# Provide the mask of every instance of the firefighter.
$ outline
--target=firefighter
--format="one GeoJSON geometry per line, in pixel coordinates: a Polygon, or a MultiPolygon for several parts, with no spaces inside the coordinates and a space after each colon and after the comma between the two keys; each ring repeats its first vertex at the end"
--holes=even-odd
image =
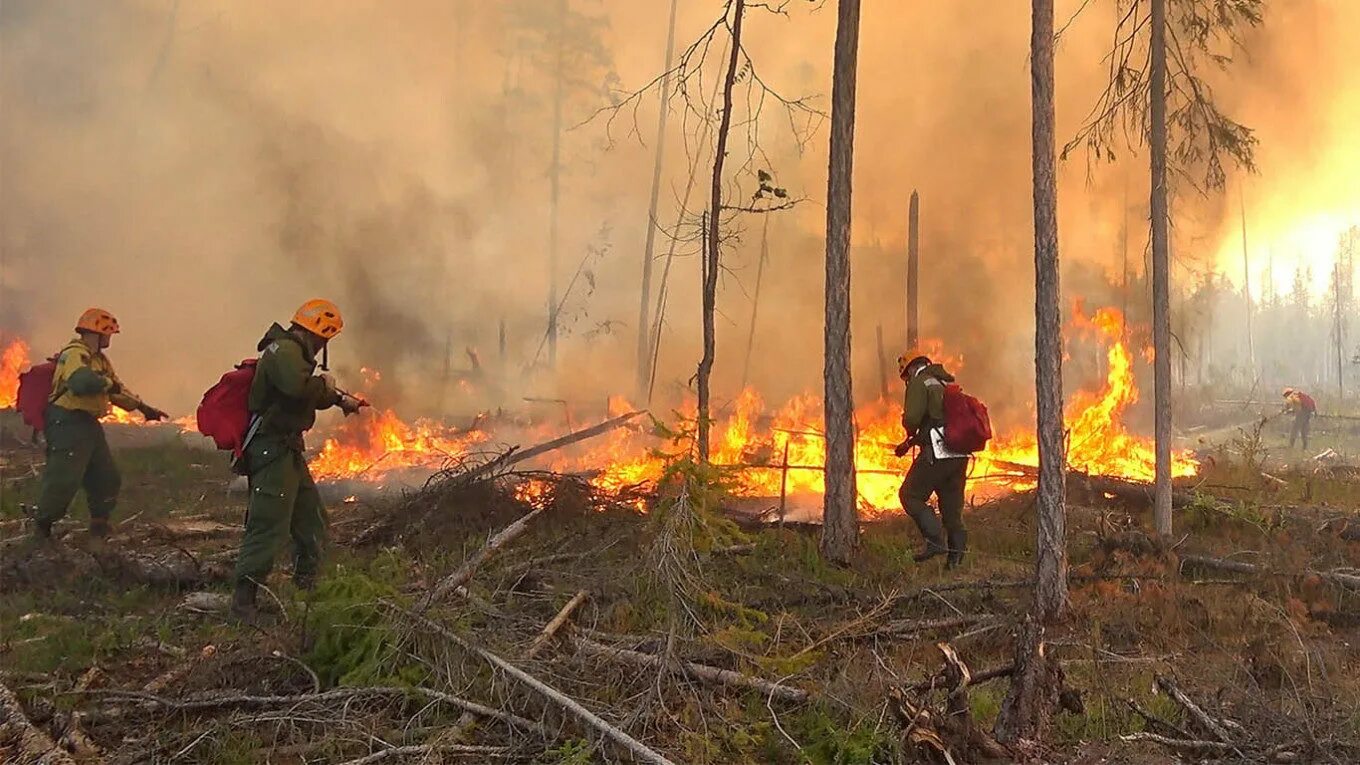
{"type": "Polygon", "coordinates": [[[1308,446],[1311,420],[1316,412],[1316,404],[1312,397],[1302,391],[1291,388],[1285,388],[1282,394],[1285,401],[1282,413],[1293,415],[1289,440],[1289,448],[1294,448],[1296,442],[1301,436],[1302,448],[1306,450],[1308,446]]]}
{"type": "Polygon", "coordinates": [[[918,563],[947,553],[946,567],[953,569],[962,563],[967,537],[963,521],[963,513],[968,455],[951,453],[943,445],[945,385],[955,380],[943,367],[924,356],[909,357],[905,354],[898,359],[899,374],[907,385],[902,423],[909,437],[895,448],[897,457],[904,457],[914,445],[918,450],[899,493],[904,509],[917,525],[925,541],[924,550],[913,557],[918,563]],[[936,497],[939,515],[926,503],[933,493],[936,497]]]}
{"type": "Polygon", "coordinates": [[[111,529],[110,521],[121,486],[121,478],[99,419],[109,413],[111,406],[142,413],[149,422],[166,418],[166,413],[143,402],[123,385],[104,352],[110,345],[112,336],[120,332],[118,321],[107,311],[92,307],[81,315],[75,329],[77,335],[58,354],[45,416],[44,431],[47,444],[47,458],[36,513],[35,534],[38,539],[50,539],[54,524],[64,516],[79,489],[84,488],[87,498],[90,534],[97,538],[107,537],[111,529]]]}
{"type": "Polygon", "coordinates": [[[257,589],[272,570],[277,553],[290,537],[294,548],[294,583],[302,590],[314,587],[326,534],[326,511],[304,457],[304,433],[314,425],[317,411],[339,406],[347,415],[359,409],[361,401],[338,390],[329,372],[316,373],[317,357],[344,327],[340,311],[331,301],[316,299],[304,303],[296,312],[288,329],[274,323],[258,344],[260,355],[249,394],[249,409],[253,417],[244,450],[249,495],[246,525],[235,569],[235,590],[231,610],[246,622],[255,620],[257,589]]]}

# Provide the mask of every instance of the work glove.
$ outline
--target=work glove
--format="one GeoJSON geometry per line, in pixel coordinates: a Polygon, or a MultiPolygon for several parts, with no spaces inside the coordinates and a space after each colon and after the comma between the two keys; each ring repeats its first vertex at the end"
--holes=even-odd
{"type": "Polygon", "coordinates": [[[327,392],[333,394],[337,392],[337,384],[333,375],[328,372],[323,372],[317,376],[322,380],[327,392]]]}
{"type": "Polygon", "coordinates": [[[147,421],[154,422],[169,418],[168,413],[147,404],[142,404],[138,410],[144,417],[147,421]]]}
{"type": "Polygon", "coordinates": [[[895,456],[899,458],[905,457],[909,452],[911,448],[911,440],[909,439],[900,443],[895,447],[894,452],[895,456]]]}
{"type": "Polygon", "coordinates": [[[346,416],[357,413],[363,407],[368,406],[369,403],[350,394],[345,394],[341,396],[338,405],[346,416]]]}

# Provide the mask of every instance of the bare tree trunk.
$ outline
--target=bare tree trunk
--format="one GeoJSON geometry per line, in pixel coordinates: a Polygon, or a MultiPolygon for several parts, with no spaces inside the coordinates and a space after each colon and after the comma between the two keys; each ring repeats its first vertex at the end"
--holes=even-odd
{"type": "Polygon", "coordinates": [[[756,279],[753,293],[751,317],[748,329],[748,337],[741,381],[741,389],[745,390],[749,380],[750,367],[753,351],[763,279],[763,274],[769,257],[768,244],[769,215],[767,213],[763,223],[761,244],[756,279]]]}
{"type": "Polygon", "coordinates": [[[559,0],[558,7],[557,59],[556,78],[553,102],[553,134],[550,171],[549,271],[548,322],[548,361],[550,368],[556,368],[558,331],[558,319],[557,276],[559,253],[559,207],[561,163],[562,117],[565,94],[564,70],[565,54],[565,24],[569,0],[559,0]]]}
{"type": "Polygon", "coordinates": [[[910,197],[909,210],[906,323],[908,352],[914,353],[918,351],[919,339],[919,196],[914,189],[910,197]]]}
{"type": "Polygon", "coordinates": [[[1067,605],[1067,562],[1065,528],[1065,453],[1062,386],[1062,347],[1054,117],[1053,0],[1035,0],[1032,13],[1032,147],[1036,293],[1036,393],[1039,470],[1037,500],[1038,514],[1036,554],[1036,609],[1041,623],[1049,623],[1061,617],[1067,605]]]}
{"type": "Polygon", "coordinates": [[[1338,251],[1334,266],[1334,290],[1335,294],[1334,317],[1334,326],[1338,396],[1340,400],[1344,402],[1344,339],[1342,313],[1343,296],[1342,261],[1342,252],[1338,251]]]}
{"type": "Polygon", "coordinates": [[[674,46],[677,8],[679,0],[672,0],[671,4],[660,97],[655,155],[642,268],[642,279],[639,316],[637,328],[637,389],[639,396],[645,392],[649,382],[650,360],[649,323],[652,273],[660,187],[663,166],[671,79],[670,72],[674,46]]]}
{"type": "Polygon", "coordinates": [[[1246,325],[1248,358],[1252,382],[1256,377],[1256,361],[1253,326],[1253,309],[1250,285],[1250,272],[1244,199],[1240,198],[1243,262],[1243,294],[1246,311],[1246,325]]]}
{"type": "Polygon", "coordinates": [[[824,518],[820,551],[829,561],[848,564],[859,546],[855,465],[855,430],[851,365],[850,297],[851,275],[849,254],[851,227],[853,156],[860,7],[860,0],[840,0],[835,43],[827,210],[827,244],[825,298],[824,400],[827,443],[825,470],[824,518]]]}
{"type": "Polygon", "coordinates": [[[716,141],[709,210],[705,225],[706,235],[703,276],[703,334],[704,352],[697,373],[698,403],[697,443],[699,458],[702,462],[708,462],[710,422],[709,387],[715,352],[715,333],[714,320],[720,244],[720,223],[722,212],[722,175],[725,162],[733,108],[733,90],[739,67],[741,48],[741,34],[746,0],[734,0],[731,28],[732,41],[727,69],[723,83],[723,105],[716,141]]]}
{"type": "Polygon", "coordinates": [[[1172,533],[1171,480],[1172,392],[1168,216],[1166,78],[1166,0],[1151,0],[1151,75],[1150,79],[1151,236],[1154,366],[1155,448],[1155,480],[1154,513],[1156,532],[1164,538],[1172,533]]]}
{"type": "Polygon", "coordinates": [[[890,400],[888,369],[888,358],[884,342],[882,325],[878,324],[876,328],[876,344],[878,364],[878,372],[880,395],[881,400],[886,401],[890,400]]]}

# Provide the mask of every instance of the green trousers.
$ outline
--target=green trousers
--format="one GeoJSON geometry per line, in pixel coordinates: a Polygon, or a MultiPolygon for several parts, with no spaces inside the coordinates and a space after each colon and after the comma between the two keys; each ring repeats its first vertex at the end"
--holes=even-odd
{"type": "Polygon", "coordinates": [[[905,510],[917,525],[929,548],[961,553],[966,549],[967,535],[963,519],[967,467],[970,460],[963,458],[935,459],[924,448],[913,463],[899,492],[899,496],[905,510]],[[936,496],[939,509],[939,517],[927,503],[932,493],[936,496]]]}
{"type": "Polygon", "coordinates": [[[101,424],[91,413],[50,405],[47,410],[44,432],[47,444],[47,460],[42,479],[41,491],[36,512],[38,520],[53,523],[65,516],[77,492],[84,487],[91,518],[109,519],[113,513],[121,486],[121,477],[113,458],[101,424]]]}
{"type": "Polygon", "coordinates": [[[279,550],[290,537],[294,548],[294,578],[312,578],[318,570],[327,533],[326,511],[320,495],[301,451],[274,439],[255,439],[246,452],[249,475],[249,501],[244,535],[236,564],[235,577],[238,582],[250,580],[263,583],[272,569],[279,550]]]}

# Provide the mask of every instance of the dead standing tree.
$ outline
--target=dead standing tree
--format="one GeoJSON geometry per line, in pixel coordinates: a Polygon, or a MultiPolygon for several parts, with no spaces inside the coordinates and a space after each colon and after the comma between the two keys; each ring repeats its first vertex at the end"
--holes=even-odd
{"type": "Polygon", "coordinates": [[[1121,135],[1130,146],[1147,139],[1150,156],[1150,184],[1156,470],[1154,513],[1157,532],[1164,538],[1171,534],[1171,333],[1169,233],[1169,174],[1175,173],[1202,193],[1222,188],[1225,182],[1224,155],[1251,172],[1256,141],[1251,130],[1217,110],[1211,86],[1198,74],[1205,62],[1223,68],[1231,62],[1231,52],[1240,46],[1239,31],[1262,23],[1262,0],[1119,0],[1120,16],[1109,58],[1109,82],[1086,124],[1063,150],[1064,158],[1073,147],[1086,145],[1094,158],[1114,160],[1121,135]]]}
{"type": "Polygon", "coordinates": [[[828,184],[824,348],[824,400],[827,449],[825,472],[824,518],[820,546],[823,557],[843,565],[849,563],[859,545],[855,464],[855,430],[851,368],[850,301],[851,275],[849,257],[851,225],[853,153],[860,8],[859,0],[840,0],[835,44],[828,184]]]}
{"type": "Polygon", "coordinates": [[[790,198],[787,191],[774,185],[774,175],[762,169],[756,171],[758,187],[747,204],[731,204],[725,201],[742,194],[726,173],[732,128],[738,124],[746,129],[746,157],[738,172],[749,175],[758,160],[770,164],[759,142],[759,121],[767,101],[774,100],[787,112],[789,124],[800,146],[808,140],[822,114],[808,105],[808,98],[786,99],[763,82],[741,40],[749,9],[757,8],[779,16],[785,13],[784,5],[748,4],[746,0],[727,0],[722,14],[698,39],[683,50],[674,65],[650,83],[593,116],[608,114],[607,129],[611,129],[618,114],[626,108],[634,110],[633,133],[637,132],[636,111],[644,94],[663,83],[675,82],[675,95],[682,99],[686,117],[695,116],[701,120],[703,136],[713,127],[714,149],[709,201],[700,216],[681,209],[682,221],[687,215],[700,221],[703,353],[694,378],[697,394],[696,448],[700,459],[707,462],[709,451],[711,379],[716,352],[716,294],[723,246],[736,237],[734,217],[746,213],[768,213],[790,209],[802,200],[790,198]],[[716,129],[713,103],[691,100],[703,79],[703,70],[716,38],[725,30],[730,38],[717,84],[721,99],[716,108],[716,129]],[[740,122],[733,118],[740,94],[747,113],[740,122]]]}

